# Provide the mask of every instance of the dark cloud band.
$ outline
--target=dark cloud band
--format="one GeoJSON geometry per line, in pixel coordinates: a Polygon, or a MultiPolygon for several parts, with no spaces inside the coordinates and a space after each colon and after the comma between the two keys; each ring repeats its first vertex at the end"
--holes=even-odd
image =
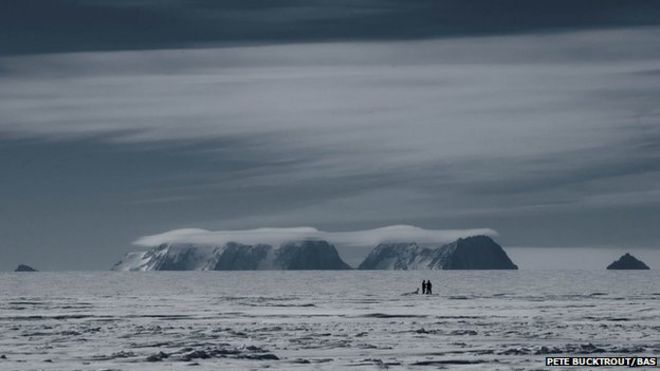
{"type": "Polygon", "coordinates": [[[126,0],[122,1],[96,0],[73,1],[67,0],[4,0],[0,6],[0,55],[76,51],[127,50],[189,47],[204,43],[274,43],[320,41],[409,39],[539,32],[555,30],[660,25],[660,3],[655,1],[633,0],[564,0],[542,1],[506,0],[417,0],[360,0],[356,1],[296,0],[267,1],[259,0],[191,1],[126,0]]]}

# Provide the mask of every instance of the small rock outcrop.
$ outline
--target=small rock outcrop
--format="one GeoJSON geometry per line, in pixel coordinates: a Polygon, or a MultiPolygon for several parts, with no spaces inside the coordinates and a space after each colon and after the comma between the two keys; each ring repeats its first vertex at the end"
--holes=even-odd
{"type": "Polygon", "coordinates": [[[474,237],[461,238],[451,243],[438,247],[423,247],[413,242],[407,243],[383,243],[374,248],[364,261],[360,264],[359,269],[376,270],[380,269],[391,270],[439,270],[482,269],[514,269],[518,268],[510,259],[500,245],[487,236],[472,236],[474,237]]]}
{"type": "Polygon", "coordinates": [[[630,254],[626,253],[617,260],[607,266],[607,270],[646,270],[650,269],[645,263],[639,260],[630,254]]]}
{"type": "Polygon", "coordinates": [[[37,270],[27,265],[21,264],[13,271],[18,272],[37,272],[37,270]]]}

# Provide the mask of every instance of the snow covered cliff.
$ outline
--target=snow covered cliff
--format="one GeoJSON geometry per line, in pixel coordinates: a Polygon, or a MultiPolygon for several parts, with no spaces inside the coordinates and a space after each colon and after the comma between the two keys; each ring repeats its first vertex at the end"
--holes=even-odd
{"type": "Polygon", "coordinates": [[[228,242],[222,245],[211,245],[184,243],[166,243],[142,252],[135,252],[129,253],[121,260],[113,266],[112,270],[119,271],[136,271],[229,270],[338,270],[350,268],[339,256],[334,246],[325,241],[319,240],[305,240],[282,243],[277,249],[268,244],[244,244],[233,242],[228,242]]]}
{"type": "Polygon", "coordinates": [[[383,243],[374,248],[364,261],[360,264],[359,269],[374,270],[380,269],[387,270],[423,270],[478,269],[514,269],[518,268],[510,259],[500,245],[487,236],[472,236],[474,237],[461,238],[448,244],[434,248],[421,246],[414,242],[406,243],[383,243]]]}
{"type": "Polygon", "coordinates": [[[245,230],[228,230],[212,231],[195,228],[176,229],[162,233],[140,237],[133,243],[144,247],[145,251],[129,253],[111,269],[121,271],[184,270],[321,270],[351,269],[340,257],[337,248],[346,259],[361,258],[371,249],[373,250],[361,268],[368,269],[515,269],[516,267],[497,244],[488,237],[498,235],[494,230],[486,228],[455,230],[426,229],[408,225],[394,225],[373,229],[352,231],[326,232],[312,227],[260,228],[245,230]]]}

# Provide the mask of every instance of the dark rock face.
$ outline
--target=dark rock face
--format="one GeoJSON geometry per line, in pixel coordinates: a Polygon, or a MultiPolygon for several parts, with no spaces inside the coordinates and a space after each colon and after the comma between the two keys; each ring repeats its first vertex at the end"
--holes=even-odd
{"type": "Polygon", "coordinates": [[[305,241],[289,242],[281,245],[276,254],[274,265],[280,269],[289,270],[340,270],[351,269],[339,256],[334,246],[325,241],[309,240],[305,241]]]}
{"type": "Polygon", "coordinates": [[[202,254],[203,251],[199,249],[194,245],[190,244],[182,244],[176,245],[176,253],[166,254],[166,252],[172,247],[166,244],[163,244],[151,251],[157,260],[153,270],[166,271],[179,271],[194,270],[200,260],[206,258],[206,255],[202,254]]]}
{"type": "Polygon", "coordinates": [[[27,265],[21,264],[15,269],[15,272],[37,272],[37,270],[27,265]]]}
{"type": "Polygon", "coordinates": [[[433,261],[432,266],[447,270],[458,269],[519,269],[510,259],[505,252],[502,247],[489,237],[485,236],[473,236],[475,237],[462,238],[452,243],[441,248],[442,252],[433,261]]]}
{"type": "Polygon", "coordinates": [[[487,236],[473,236],[475,237],[462,238],[446,245],[434,248],[422,247],[414,243],[388,243],[378,245],[360,265],[358,269],[381,269],[404,270],[424,269],[435,270],[480,269],[514,269],[518,268],[510,259],[500,245],[487,236]]]}
{"type": "Polygon", "coordinates": [[[607,266],[607,270],[646,270],[650,269],[646,264],[628,253],[627,253],[622,256],[616,261],[607,266]]]}
{"type": "Polygon", "coordinates": [[[365,260],[359,265],[358,269],[373,270],[381,270],[386,269],[401,270],[426,269],[416,266],[420,263],[424,264],[430,259],[434,252],[432,249],[418,246],[416,243],[382,243],[372,250],[365,260]]]}
{"type": "Polygon", "coordinates": [[[264,261],[271,250],[272,250],[272,246],[263,244],[253,245],[245,245],[233,242],[229,242],[226,246],[215,265],[214,270],[255,270],[259,269],[260,263],[264,261]]]}

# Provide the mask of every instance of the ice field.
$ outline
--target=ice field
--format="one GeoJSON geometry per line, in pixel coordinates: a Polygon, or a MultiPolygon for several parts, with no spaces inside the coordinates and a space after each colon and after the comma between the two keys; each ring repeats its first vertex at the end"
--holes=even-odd
{"type": "Polygon", "coordinates": [[[216,370],[223,369],[328,370],[419,369],[426,368],[519,370],[544,368],[545,355],[660,355],[660,275],[655,271],[628,272],[600,271],[519,271],[317,271],[12,273],[0,273],[0,370],[216,370]],[[434,292],[433,296],[405,295],[419,287],[422,279],[432,280],[434,292]]]}

